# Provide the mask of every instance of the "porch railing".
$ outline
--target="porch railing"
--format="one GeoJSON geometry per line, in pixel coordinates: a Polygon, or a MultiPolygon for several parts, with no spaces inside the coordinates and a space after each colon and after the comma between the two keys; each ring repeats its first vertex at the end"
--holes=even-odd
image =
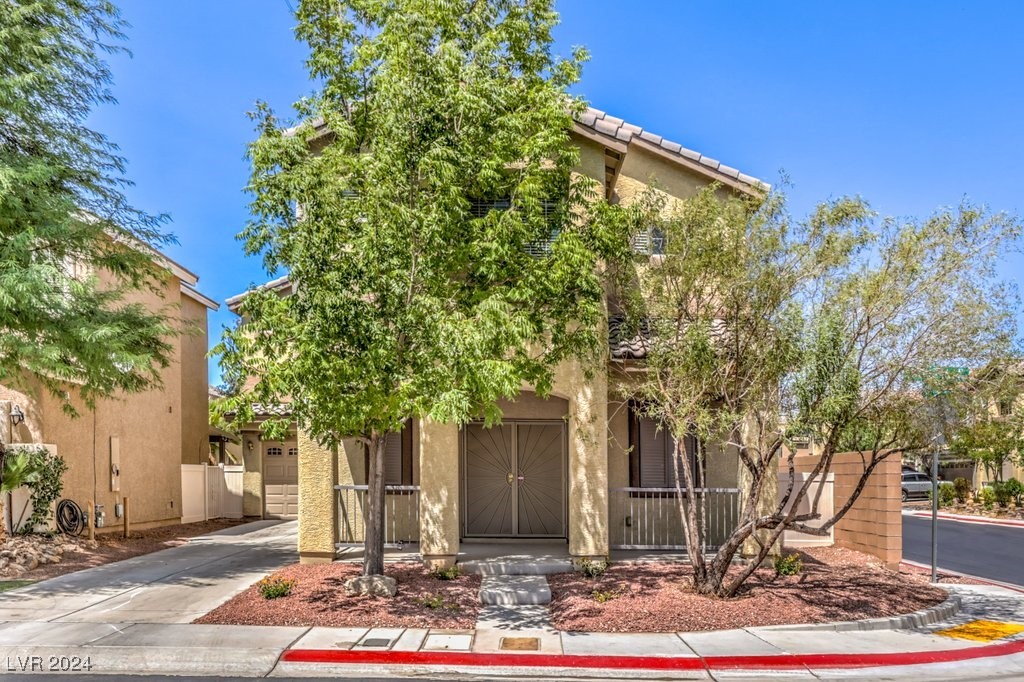
{"type": "MultiPolygon", "coordinates": [[[[408,543],[415,543],[419,541],[419,486],[387,485],[385,489],[384,510],[384,534],[386,547],[399,548],[408,543]]],[[[341,547],[362,545],[365,539],[365,534],[367,507],[366,502],[368,485],[336,485],[338,524],[338,534],[337,545],[341,547]]]]}
{"type": "MultiPolygon", "coordinates": [[[[609,489],[609,545],[614,549],[659,549],[680,550],[687,549],[676,488],[654,488],[627,487],[609,489]]],[[[721,545],[735,527],[739,517],[740,490],[736,488],[700,488],[695,490],[694,500],[703,507],[703,519],[707,549],[712,550],[721,545]]],[[[691,502],[683,492],[684,509],[691,502]]]]}

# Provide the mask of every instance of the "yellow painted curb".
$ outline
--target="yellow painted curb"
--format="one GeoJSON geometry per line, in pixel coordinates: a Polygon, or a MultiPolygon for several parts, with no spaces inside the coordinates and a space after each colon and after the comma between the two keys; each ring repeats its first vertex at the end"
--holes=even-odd
{"type": "Polygon", "coordinates": [[[1009,637],[1024,632],[1024,625],[1014,623],[983,620],[975,620],[961,625],[941,630],[935,631],[934,634],[950,637],[982,642],[988,642],[1009,637]]]}

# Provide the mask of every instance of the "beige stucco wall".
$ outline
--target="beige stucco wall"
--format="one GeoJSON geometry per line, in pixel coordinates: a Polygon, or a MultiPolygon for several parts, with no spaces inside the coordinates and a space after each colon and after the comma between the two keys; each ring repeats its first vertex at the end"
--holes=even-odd
{"type": "Polygon", "coordinates": [[[335,544],[337,540],[337,522],[335,485],[338,480],[339,463],[343,458],[338,451],[346,448],[330,449],[322,446],[310,439],[308,435],[300,430],[298,435],[299,463],[298,473],[299,501],[298,545],[301,563],[319,563],[332,561],[335,555],[335,544]]]}
{"type": "MultiPolygon", "coordinates": [[[[99,401],[93,411],[75,396],[74,386],[69,385],[68,392],[80,416],[73,418],[62,412],[60,401],[32,382],[20,387],[0,387],[0,400],[10,400],[20,406],[26,415],[26,421],[13,430],[14,442],[53,443],[68,465],[64,480],[63,497],[72,499],[84,508],[90,500],[103,505],[108,525],[115,525],[114,504],[126,496],[131,497],[131,519],[133,523],[158,525],[180,521],[181,496],[182,424],[181,338],[173,338],[172,365],[161,372],[162,387],[140,393],[99,401]],[[111,491],[110,458],[112,437],[118,437],[120,448],[120,491],[111,491]]],[[[163,299],[151,292],[139,292],[130,298],[154,309],[164,307],[168,302],[177,303],[180,296],[179,279],[171,277],[167,281],[163,299]]]]}
{"type": "Polygon", "coordinates": [[[188,296],[180,294],[181,305],[180,314],[186,325],[186,333],[181,339],[180,393],[181,397],[181,463],[188,464],[207,463],[209,449],[209,402],[208,366],[206,355],[209,341],[208,332],[207,309],[205,305],[188,296]]]}

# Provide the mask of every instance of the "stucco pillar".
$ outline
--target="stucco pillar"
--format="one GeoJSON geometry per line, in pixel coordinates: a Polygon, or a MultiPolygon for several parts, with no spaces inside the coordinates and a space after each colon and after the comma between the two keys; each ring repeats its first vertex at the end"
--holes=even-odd
{"type": "Polygon", "coordinates": [[[11,419],[12,403],[9,401],[0,401],[0,443],[9,444],[12,442],[13,430],[11,419]]]}
{"type": "Polygon", "coordinates": [[[300,430],[298,434],[299,459],[298,466],[299,508],[298,548],[301,563],[326,563],[334,560],[337,538],[337,520],[338,514],[334,486],[337,481],[337,452],[330,449],[322,447],[300,430]]]}
{"type": "Polygon", "coordinates": [[[608,466],[608,444],[607,440],[608,406],[607,377],[603,370],[597,370],[589,380],[576,363],[567,363],[556,374],[555,391],[569,399],[568,439],[569,443],[568,462],[569,551],[571,556],[578,558],[607,558],[609,553],[608,466]]]}
{"type": "Polygon", "coordinates": [[[459,427],[454,424],[439,423],[424,418],[420,423],[419,434],[420,469],[419,474],[420,496],[419,512],[420,534],[420,553],[427,568],[449,567],[455,563],[459,549],[459,427]]]}
{"type": "Polygon", "coordinates": [[[258,516],[262,518],[264,512],[263,493],[262,452],[258,432],[248,431],[242,433],[242,455],[244,468],[243,475],[243,515],[248,516],[258,516]]]}
{"type": "MultiPolygon", "coordinates": [[[[757,504],[757,515],[771,515],[777,507],[779,494],[778,489],[779,477],[777,460],[767,468],[760,497],[757,504]]],[[[737,454],[738,477],[738,487],[740,491],[740,514],[744,514],[747,496],[752,484],[752,475],[737,454]]],[[[752,538],[748,538],[741,547],[741,555],[747,557],[756,556],[760,550],[760,546],[752,538]]],[[[781,536],[771,551],[770,556],[776,556],[780,553],[781,541],[781,536]]],[[[766,529],[755,532],[763,543],[771,531],[766,529]]],[[[751,423],[745,424],[745,428],[752,430],[756,427],[751,423]]]]}

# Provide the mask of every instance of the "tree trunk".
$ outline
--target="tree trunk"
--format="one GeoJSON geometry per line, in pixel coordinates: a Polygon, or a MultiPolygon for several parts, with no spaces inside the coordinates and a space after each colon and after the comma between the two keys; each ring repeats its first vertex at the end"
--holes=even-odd
{"type": "Polygon", "coordinates": [[[384,520],[385,484],[384,457],[387,435],[374,431],[369,438],[369,449],[367,478],[368,488],[366,500],[366,517],[364,549],[363,575],[384,575],[384,535],[385,525],[384,520]]]}
{"type": "Polygon", "coordinates": [[[675,442],[672,460],[677,504],[686,538],[687,552],[694,574],[694,586],[705,582],[706,568],[703,552],[706,529],[699,521],[697,505],[703,505],[703,498],[698,496],[692,470],[686,460],[685,434],[682,439],[672,435],[675,442]],[[686,498],[684,503],[683,486],[685,485],[686,498]]]}

